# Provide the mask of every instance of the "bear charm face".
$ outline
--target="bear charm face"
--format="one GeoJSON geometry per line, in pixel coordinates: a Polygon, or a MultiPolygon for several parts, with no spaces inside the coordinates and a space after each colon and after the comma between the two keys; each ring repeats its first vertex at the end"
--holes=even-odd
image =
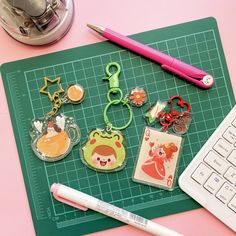
{"type": "Polygon", "coordinates": [[[107,131],[100,129],[95,129],[90,132],[88,136],[88,140],[82,144],[81,151],[82,160],[85,165],[92,169],[103,172],[116,171],[122,169],[125,165],[126,157],[126,153],[125,149],[123,145],[123,141],[124,139],[122,134],[118,131],[107,131]]]}

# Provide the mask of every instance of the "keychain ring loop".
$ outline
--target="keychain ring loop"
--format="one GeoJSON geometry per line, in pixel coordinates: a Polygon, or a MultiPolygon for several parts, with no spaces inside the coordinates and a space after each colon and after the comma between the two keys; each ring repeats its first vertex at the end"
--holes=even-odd
{"type": "Polygon", "coordinates": [[[122,130],[126,128],[131,124],[133,117],[132,109],[130,105],[128,104],[126,100],[113,100],[109,102],[106,106],[104,110],[104,121],[107,126],[109,125],[112,128],[116,130],[122,130]],[[110,122],[108,117],[107,114],[107,113],[109,109],[112,105],[117,105],[120,104],[124,105],[128,108],[129,114],[129,121],[123,126],[118,127],[112,126],[111,122],[110,122]]]}
{"type": "Polygon", "coordinates": [[[113,67],[114,67],[118,70],[115,72],[116,73],[119,75],[121,71],[121,67],[118,63],[114,62],[112,62],[108,64],[107,65],[105,69],[107,75],[110,76],[113,74],[115,74],[111,72],[110,73],[110,68],[113,67]]]}
{"type": "Polygon", "coordinates": [[[116,89],[112,89],[108,90],[107,97],[107,98],[110,104],[112,101],[116,101],[118,103],[114,103],[112,104],[117,104],[121,102],[122,102],[123,97],[123,93],[121,89],[119,88],[114,88],[116,89]],[[119,99],[112,100],[110,96],[111,93],[115,94],[115,93],[119,92],[120,96],[119,99]]]}

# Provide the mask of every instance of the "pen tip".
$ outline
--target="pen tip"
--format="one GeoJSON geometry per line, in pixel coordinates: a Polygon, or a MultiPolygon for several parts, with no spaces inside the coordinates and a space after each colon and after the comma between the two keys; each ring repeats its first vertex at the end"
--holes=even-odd
{"type": "Polygon", "coordinates": [[[91,24],[87,24],[87,28],[88,27],[92,29],[101,34],[105,31],[105,28],[101,26],[91,24]]]}

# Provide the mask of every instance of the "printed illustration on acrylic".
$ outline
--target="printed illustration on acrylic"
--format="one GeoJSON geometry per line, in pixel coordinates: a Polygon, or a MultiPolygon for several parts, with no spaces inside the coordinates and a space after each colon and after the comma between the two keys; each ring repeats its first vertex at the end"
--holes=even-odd
{"type": "Polygon", "coordinates": [[[79,128],[76,124],[73,118],[65,116],[61,114],[50,118],[51,119],[40,118],[42,119],[36,119],[32,121],[32,129],[30,130],[31,140],[32,138],[31,145],[33,150],[38,157],[43,160],[48,161],[54,161],[59,160],[65,157],[71,150],[73,146],[79,142],[81,136],[79,128]]]}
{"type": "Polygon", "coordinates": [[[81,149],[82,157],[83,162],[89,167],[96,170],[101,171],[111,171],[120,169],[124,167],[125,163],[126,152],[123,143],[123,137],[120,131],[112,131],[108,132],[100,129],[96,129],[89,133],[88,141],[83,144],[81,149]]]}
{"type": "Polygon", "coordinates": [[[148,157],[149,159],[143,163],[141,168],[146,174],[155,179],[162,180],[166,177],[166,166],[165,164],[172,161],[174,157],[174,153],[178,151],[178,147],[173,143],[161,144],[156,144],[153,142],[149,142],[149,145],[150,149],[148,153],[148,157]]]}

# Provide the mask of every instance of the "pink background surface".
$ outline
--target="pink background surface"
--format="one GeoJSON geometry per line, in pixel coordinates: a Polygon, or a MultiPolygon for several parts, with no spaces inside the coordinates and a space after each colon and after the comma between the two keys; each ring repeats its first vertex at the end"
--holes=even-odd
{"type": "MultiPolygon", "coordinates": [[[[86,23],[91,23],[103,25],[111,28],[126,35],[163,27],[196,19],[212,16],[217,20],[229,71],[235,92],[236,92],[236,67],[235,63],[236,47],[236,0],[175,0],[169,1],[151,0],[147,1],[123,0],[115,1],[103,0],[95,1],[89,0],[79,1],[75,0],[75,7],[76,9],[74,22],[71,30],[63,39],[56,44],[45,47],[35,47],[27,46],[17,42],[11,38],[0,28],[0,63],[26,58],[100,41],[103,40],[93,34],[86,28],[86,23]]],[[[14,138],[4,91],[1,79],[0,81],[0,155],[1,159],[0,170],[0,235],[16,235],[33,236],[35,235],[19,161],[14,138]]],[[[235,234],[223,224],[204,209],[195,210],[155,219],[155,221],[171,228],[185,235],[225,235],[230,236],[235,234]]],[[[143,232],[129,226],[124,226],[118,228],[92,234],[93,236],[124,235],[134,236],[149,235],[143,232]]]]}

